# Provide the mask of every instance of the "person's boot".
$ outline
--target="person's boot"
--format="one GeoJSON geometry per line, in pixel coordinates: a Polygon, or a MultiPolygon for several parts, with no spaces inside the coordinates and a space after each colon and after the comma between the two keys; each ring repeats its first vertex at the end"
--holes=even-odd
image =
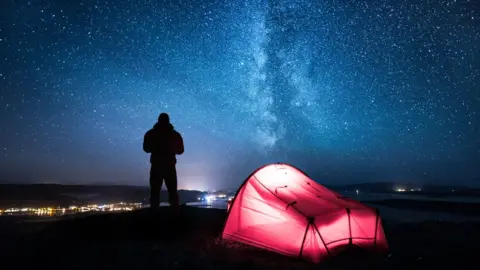
{"type": "Polygon", "coordinates": [[[157,213],[158,215],[159,210],[159,206],[150,206],[149,208],[149,212],[151,216],[156,216],[157,213]]]}
{"type": "Polygon", "coordinates": [[[160,202],[156,200],[150,200],[150,205],[149,209],[151,213],[157,213],[159,210],[160,206],[160,202]]]}

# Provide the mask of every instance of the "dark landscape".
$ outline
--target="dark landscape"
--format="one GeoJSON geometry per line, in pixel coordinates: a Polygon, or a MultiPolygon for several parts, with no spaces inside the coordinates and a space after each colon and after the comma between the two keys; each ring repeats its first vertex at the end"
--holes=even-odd
{"type": "Polygon", "coordinates": [[[339,192],[360,190],[361,192],[382,193],[399,193],[394,191],[400,187],[406,190],[401,194],[417,195],[435,197],[450,197],[454,196],[469,197],[480,197],[480,189],[478,188],[462,185],[451,185],[429,184],[399,183],[387,182],[376,182],[372,183],[365,183],[342,185],[325,185],[328,187],[339,192]]]}
{"type": "Polygon", "coordinates": [[[480,265],[477,242],[480,238],[480,223],[476,222],[453,223],[432,221],[419,224],[399,223],[383,221],[390,248],[389,253],[377,256],[355,252],[345,252],[325,262],[320,266],[234,243],[224,241],[220,238],[222,227],[226,217],[226,210],[196,208],[185,206],[176,218],[167,207],[152,215],[147,209],[127,213],[99,214],[88,216],[74,216],[68,219],[53,222],[37,221],[33,218],[20,220],[16,217],[2,217],[0,220],[2,244],[0,248],[3,264],[8,266],[15,261],[15,268],[7,267],[3,269],[84,269],[320,269],[398,269],[438,269],[447,265],[461,269],[477,269],[480,265]]]}
{"type": "MultiPolygon", "coordinates": [[[[0,184],[0,207],[29,207],[55,205],[61,206],[74,204],[105,203],[115,201],[139,202],[148,203],[149,189],[147,186],[98,185],[71,185],[49,184],[0,184]]],[[[461,186],[428,185],[423,187],[422,191],[407,191],[400,193],[415,196],[423,196],[435,198],[462,197],[480,197],[480,189],[461,186]]],[[[394,191],[395,187],[399,184],[383,182],[385,183],[367,183],[351,185],[325,185],[329,188],[343,194],[357,190],[364,192],[368,192],[384,194],[400,194],[394,191]]],[[[180,190],[179,193],[181,203],[195,202],[208,192],[195,190],[180,190]]],[[[382,203],[395,207],[411,207],[411,201],[404,203],[400,203],[390,200],[382,203]]],[[[161,198],[162,202],[167,202],[167,192],[163,189],[161,198]]],[[[225,191],[216,191],[233,195],[237,189],[233,188],[225,191]]],[[[438,207],[443,208],[442,205],[435,204],[435,206],[430,205],[428,208],[438,207]]],[[[415,188],[415,185],[402,185],[411,188],[415,188]]],[[[468,207],[474,208],[478,206],[475,204],[468,207]]],[[[468,214],[472,214],[469,211],[461,210],[468,214]]]]}
{"type": "MultiPolygon", "coordinates": [[[[87,204],[115,202],[119,201],[144,203],[148,202],[149,194],[149,188],[145,186],[86,185],[71,185],[49,184],[0,184],[0,207],[29,207],[54,206],[66,206],[74,204],[87,204]]],[[[179,196],[182,203],[193,202],[206,193],[201,191],[179,190],[179,196]]],[[[167,202],[167,192],[163,189],[161,198],[162,202],[167,202]]]]}
{"type": "Polygon", "coordinates": [[[400,199],[385,199],[387,200],[369,201],[362,201],[365,203],[376,205],[382,205],[402,209],[414,210],[420,212],[417,214],[421,215],[421,211],[441,212],[467,216],[480,216],[480,203],[472,202],[461,202],[439,201],[420,200],[400,199]]]}
{"type": "MultiPolygon", "coordinates": [[[[107,268],[136,269],[149,268],[182,269],[316,269],[320,266],[239,244],[222,240],[220,236],[227,213],[225,209],[206,209],[183,206],[179,216],[174,216],[166,206],[153,215],[146,209],[120,213],[85,213],[56,217],[47,217],[4,215],[0,217],[1,256],[6,265],[9,261],[17,263],[15,269],[27,269],[33,267],[60,269],[66,266],[70,269],[103,269],[107,268]]],[[[431,221],[411,223],[382,219],[390,248],[388,254],[366,254],[355,252],[346,252],[333,257],[321,264],[324,269],[418,269],[435,269],[453,261],[462,269],[474,269],[480,266],[476,253],[477,248],[476,241],[480,240],[480,221],[461,222],[431,221]]],[[[127,201],[146,202],[148,198],[148,188],[131,186],[99,186],[42,184],[30,185],[2,184],[0,188],[0,204],[4,206],[21,205],[27,206],[52,204],[89,203],[115,201],[127,201]]],[[[400,209],[413,210],[413,214],[422,215],[423,211],[448,213],[471,217],[480,216],[480,204],[476,203],[407,199],[387,199],[363,202],[373,206],[380,205],[400,209]]],[[[340,192],[362,188],[363,192],[391,193],[391,185],[383,183],[333,187],[340,192]]],[[[179,190],[183,202],[193,202],[207,192],[179,190]]],[[[422,192],[422,196],[429,195],[435,197],[446,191],[437,187],[435,192],[422,192]]],[[[162,197],[164,202],[167,197],[165,192],[162,197]]],[[[468,190],[469,194],[473,194],[475,190],[468,190]]],[[[409,192],[414,195],[420,195],[415,192],[409,192]]]]}

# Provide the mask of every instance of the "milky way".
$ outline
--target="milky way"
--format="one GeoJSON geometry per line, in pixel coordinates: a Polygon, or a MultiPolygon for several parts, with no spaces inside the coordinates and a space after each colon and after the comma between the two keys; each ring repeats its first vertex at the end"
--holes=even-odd
{"type": "Polygon", "coordinates": [[[480,184],[480,10],[475,1],[408,0],[354,1],[173,1],[167,4],[162,1],[61,1],[33,0],[29,1],[1,1],[0,17],[0,118],[2,122],[0,168],[0,181],[28,182],[148,184],[148,157],[141,148],[144,132],[152,126],[160,112],[168,112],[175,127],[184,136],[186,151],[178,162],[180,188],[214,188],[235,187],[254,169],[268,162],[288,162],[306,171],[318,181],[324,183],[375,181],[450,182],[480,184]]]}

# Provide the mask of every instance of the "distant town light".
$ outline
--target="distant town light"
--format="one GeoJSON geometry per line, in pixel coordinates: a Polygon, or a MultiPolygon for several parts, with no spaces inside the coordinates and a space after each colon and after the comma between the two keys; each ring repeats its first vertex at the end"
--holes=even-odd
{"type": "Polygon", "coordinates": [[[0,215],[7,214],[12,215],[18,213],[22,215],[29,215],[48,216],[52,216],[57,215],[57,213],[61,215],[80,212],[89,212],[120,211],[131,211],[142,207],[142,203],[128,203],[123,202],[119,203],[115,203],[106,205],[95,205],[97,204],[82,206],[69,206],[68,208],[56,207],[40,207],[36,208],[32,207],[22,208],[16,208],[0,209],[0,215]]]}
{"type": "Polygon", "coordinates": [[[207,195],[205,198],[207,202],[210,202],[216,199],[216,196],[212,195],[207,195]]]}

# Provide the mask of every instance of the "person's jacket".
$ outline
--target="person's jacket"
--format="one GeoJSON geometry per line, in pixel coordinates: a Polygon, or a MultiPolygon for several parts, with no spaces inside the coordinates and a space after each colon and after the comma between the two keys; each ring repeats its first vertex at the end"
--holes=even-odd
{"type": "Polygon", "coordinates": [[[172,124],[168,123],[156,123],[153,128],[146,132],[144,138],[143,146],[143,150],[147,153],[151,153],[150,160],[152,164],[172,165],[176,164],[176,155],[181,155],[184,151],[183,139],[180,133],[175,130],[172,124]]]}

